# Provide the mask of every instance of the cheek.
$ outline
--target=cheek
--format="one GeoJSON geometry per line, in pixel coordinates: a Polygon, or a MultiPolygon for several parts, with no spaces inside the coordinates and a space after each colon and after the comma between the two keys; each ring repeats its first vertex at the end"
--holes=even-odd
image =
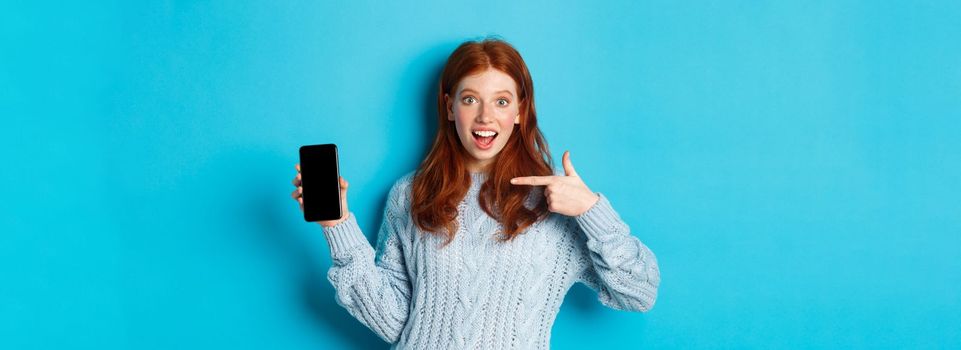
{"type": "Polygon", "coordinates": [[[453,107],[454,118],[456,122],[460,125],[470,125],[472,121],[472,116],[476,114],[472,111],[473,110],[469,107],[460,106],[462,107],[453,107]]]}
{"type": "Polygon", "coordinates": [[[506,118],[499,120],[499,125],[501,132],[502,136],[506,136],[507,137],[500,138],[502,142],[506,142],[512,135],[514,128],[516,124],[513,123],[513,114],[510,118],[506,118]]]}
{"type": "Polygon", "coordinates": [[[462,108],[453,107],[453,120],[455,124],[459,130],[464,128],[465,126],[470,124],[469,115],[468,111],[467,111],[462,108]]]}
{"type": "Polygon", "coordinates": [[[513,120],[518,116],[519,112],[517,108],[511,108],[506,110],[506,112],[499,118],[499,122],[502,130],[506,130],[511,128],[515,125],[513,120]]]}

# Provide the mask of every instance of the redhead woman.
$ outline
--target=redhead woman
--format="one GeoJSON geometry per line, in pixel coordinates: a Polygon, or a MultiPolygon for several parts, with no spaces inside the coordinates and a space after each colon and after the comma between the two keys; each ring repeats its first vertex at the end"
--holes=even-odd
{"type": "MultiPolygon", "coordinates": [[[[348,181],[340,179],[345,216],[337,220],[319,222],[333,258],[327,279],[335,286],[337,303],[396,349],[549,349],[551,328],[565,296],[574,283],[581,282],[597,292],[600,303],[616,310],[649,311],[655,303],[660,277],[655,254],[634,235],[602,193],[592,191],[575,170],[568,151],[562,157],[563,171],[556,172],[547,144],[538,126],[531,76],[520,54],[510,44],[498,39],[465,42],[455,49],[446,62],[437,90],[438,129],[430,151],[418,168],[405,174],[392,185],[375,246],[370,245],[347,206],[348,181]]],[[[292,197],[302,205],[299,168],[292,197]]]]}

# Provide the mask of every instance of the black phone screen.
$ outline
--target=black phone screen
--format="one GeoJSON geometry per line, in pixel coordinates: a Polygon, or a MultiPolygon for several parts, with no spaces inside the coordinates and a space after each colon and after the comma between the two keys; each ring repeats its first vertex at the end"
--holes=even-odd
{"type": "Polygon", "coordinates": [[[335,144],[320,144],[318,145],[307,145],[300,147],[300,160],[302,195],[305,220],[309,222],[334,220],[342,218],[341,206],[338,163],[337,148],[335,144]]]}

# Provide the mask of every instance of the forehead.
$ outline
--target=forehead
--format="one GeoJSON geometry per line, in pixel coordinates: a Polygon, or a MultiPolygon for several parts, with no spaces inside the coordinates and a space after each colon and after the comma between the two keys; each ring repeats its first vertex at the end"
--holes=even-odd
{"type": "Polygon", "coordinates": [[[497,69],[489,68],[487,70],[471,75],[466,76],[460,80],[458,84],[457,93],[459,94],[462,90],[469,89],[476,91],[483,94],[493,94],[499,91],[506,90],[515,95],[517,86],[515,81],[507,74],[497,69]]]}

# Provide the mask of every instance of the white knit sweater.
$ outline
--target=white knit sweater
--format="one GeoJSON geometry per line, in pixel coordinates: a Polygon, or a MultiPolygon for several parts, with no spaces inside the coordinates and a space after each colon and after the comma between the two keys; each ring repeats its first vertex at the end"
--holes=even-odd
{"type": "MultiPolygon", "coordinates": [[[[395,182],[390,191],[375,249],[361,231],[352,212],[345,221],[335,226],[322,228],[333,258],[327,279],[335,286],[337,302],[356,318],[397,349],[549,349],[551,328],[567,291],[576,282],[584,283],[597,292],[601,303],[617,310],[646,311],[654,306],[660,278],[655,256],[640,240],[634,237],[603,194],[595,205],[582,215],[571,217],[555,213],[530,227],[512,241],[500,243],[494,236],[499,224],[481,209],[478,200],[479,187],[488,176],[484,173],[471,173],[473,183],[458,208],[459,229],[453,241],[445,248],[438,248],[444,239],[421,231],[413,222],[410,213],[412,170],[395,182]]],[[[542,195],[542,187],[535,187],[531,198],[542,195]]]]}

